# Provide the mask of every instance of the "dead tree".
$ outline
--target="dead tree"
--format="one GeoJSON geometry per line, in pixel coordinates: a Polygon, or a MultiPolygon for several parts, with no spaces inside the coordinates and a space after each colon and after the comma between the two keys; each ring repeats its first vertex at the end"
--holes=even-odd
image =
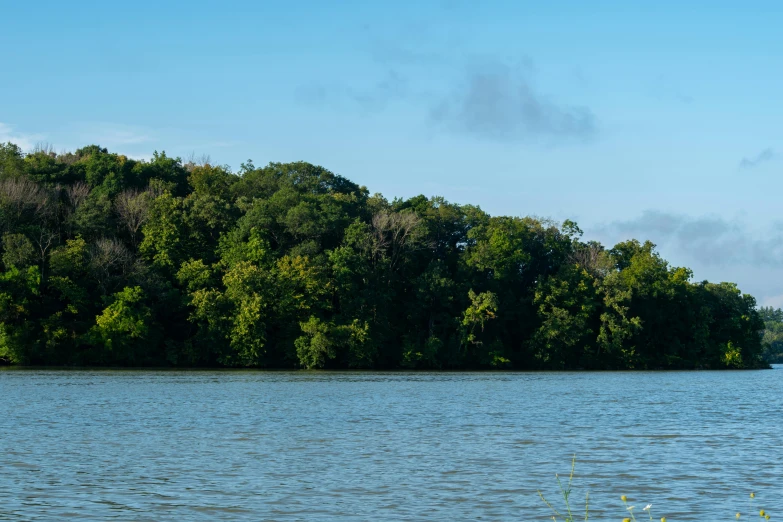
{"type": "Polygon", "coordinates": [[[144,224],[148,221],[149,217],[150,204],[152,199],[152,195],[149,191],[125,190],[118,195],[115,200],[115,210],[121,223],[127,230],[130,236],[134,249],[137,245],[137,236],[144,224]]]}
{"type": "Polygon", "coordinates": [[[90,272],[104,295],[111,293],[114,280],[125,275],[129,271],[132,266],[134,261],[133,256],[129,250],[118,240],[111,238],[101,238],[92,245],[88,252],[88,260],[90,272]]]}
{"type": "Polygon", "coordinates": [[[404,252],[424,247],[421,220],[414,212],[393,212],[383,211],[374,215],[372,219],[372,227],[374,239],[373,246],[374,258],[385,254],[389,256],[391,271],[396,268],[404,252]]]}

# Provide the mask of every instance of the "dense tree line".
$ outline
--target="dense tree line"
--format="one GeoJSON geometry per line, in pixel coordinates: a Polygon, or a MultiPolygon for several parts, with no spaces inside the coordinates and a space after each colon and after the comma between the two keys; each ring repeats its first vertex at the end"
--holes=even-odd
{"type": "Polygon", "coordinates": [[[22,364],[233,366],[289,368],[474,368],[554,369],[740,368],[761,366],[763,321],[752,298],[730,283],[691,282],[690,270],[670,266],[649,242],[627,241],[610,248],[582,240],[578,225],[525,217],[490,216],[478,207],[422,196],[391,201],[325,169],[303,162],[256,167],[248,160],[237,172],[205,162],[185,162],[157,152],[150,161],[137,161],[93,145],[63,155],[44,149],[25,154],[13,144],[0,145],[0,360],[22,364]]]}
{"type": "Polygon", "coordinates": [[[765,324],[763,343],[765,347],[764,355],[764,359],[771,363],[783,363],[783,310],[770,307],[762,307],[759,311],[761,317],[765,324]]]}

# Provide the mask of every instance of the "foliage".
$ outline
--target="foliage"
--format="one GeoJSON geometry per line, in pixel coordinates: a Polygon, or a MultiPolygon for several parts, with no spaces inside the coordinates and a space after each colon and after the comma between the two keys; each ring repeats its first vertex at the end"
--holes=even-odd
{"type": "Polygon", "coordinates": [[[771,363],[783,363],[783,310],[770,307],[760,307],[759,312],[761,318],[764,322],[764,332],[763,336],[764,350],[764,359],[771,363]]]}
{"type": "Polygon", "coordinates": [[[143,291],[139,286],[134,287],[127,287],[112,296],[111,302],[96,319],[96,323],[88,333],[88,338],[93,345],[98,348],[100,353],[99,358],[103,358],[103,362],[126,364],[132,364],[144,361],[144,353],[149,347],[148,342],[152,319],[151,311],[144,303],[145,296],[143,291]]]}
{"type": "Polygon", "coordinates": [[[319,166],[303,162],[270,164],[259,169],[248,160],[237,173],[204,160],[198,164],[156,152],[150,161],[135,160],[94,145],[60,155],[44,149],[25,155],[17,146],[8,143],[0,148],[0,361],[23,364],[185,365],[296,368],[431,368],[590,369],[755,368],[783,353],[783,312],[757,307],[754,300],[729,283],[692,282],[690,270],[670,266],[649,242],[627,241],[610,248],[583,239],[575,222],[556,223],[531,217],[490,216],[479,208],[421,196],[391,201],[319,166]]]}

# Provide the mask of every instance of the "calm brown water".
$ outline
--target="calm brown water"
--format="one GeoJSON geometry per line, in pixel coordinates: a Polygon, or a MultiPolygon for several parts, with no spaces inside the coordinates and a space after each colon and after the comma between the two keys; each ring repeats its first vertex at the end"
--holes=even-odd
{"type": "Polygon", "coordinates": [[[551,515],[536,495],[538,487],[556,501],[555,473],[567,475],[572,454],[578,455],[573,497],[583,510],[584,493],[589,489],[594,520],[619,520],[625,515],[619,496],[626,493],[638,512],[651,501],[655,518],[666,515],[669,520],[732,520],[736,511],[748,512],[748,493],[755,490],[757,505],[783,519],[783,366],[771,371],[640,373],[320,373],[0,370],[0,393],[4,410],[0,416],[0,520],[547,520],[551,515]]]}

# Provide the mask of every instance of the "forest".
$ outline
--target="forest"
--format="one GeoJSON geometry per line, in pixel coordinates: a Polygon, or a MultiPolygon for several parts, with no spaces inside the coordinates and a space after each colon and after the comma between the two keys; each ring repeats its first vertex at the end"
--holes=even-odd
{"type": "Polygon", "coordinates": [[[780,364],[783,363],[783,310],[770,307],[760,307],[759,312],[765,324],[763,336],[764,351],[763,357],[767,362],[780,364]]]}
{"type": "Polygon", "coordinates": [[[258,168],[249,160],[236,171],[205,159],[185,161],[156,152],[150,160],[135,160],[94,145],[59,154],[44,145],[29,153],[10,143],[0,146],[0,359],[4,364],[55,365],[297,368],[312,369],[706,369],[767,367],[766,360],[783,357],[783,311],[757,307],[753,297],[742,293],[734,283],[694,281],[690,269],[669,265],[650,242],[627,240],[611,247],[584,240],[577,224],[530,217],[491,216],[476,206],[423,196],[390,200],[321,167],[304,162],[274,163],[258,168]]]}

